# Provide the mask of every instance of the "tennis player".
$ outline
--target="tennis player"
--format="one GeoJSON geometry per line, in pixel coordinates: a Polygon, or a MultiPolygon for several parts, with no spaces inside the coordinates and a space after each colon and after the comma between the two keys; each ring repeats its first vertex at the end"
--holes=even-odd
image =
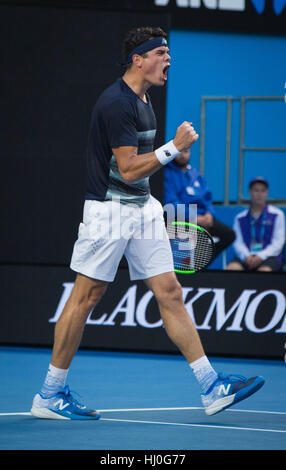
{"type": "Polygon", "coordinates": [[[66,384],[67,375],[73,358],[79,347],[87,317],[103,296],[109,284],[113,282],[120,260],[124,254],[127,258],[131,280],[143,280],[154,293],[167,334],[184,355],[201,386],[203,403],[207,414],[219,412],[258,390],[264,383],[262,376],[247,379],[236,376],[222,376],[216,373],[206,356],[196,329],[184,306],[181,287],[176,278],[169,240],[165,230],[162,205],[150,194],[149,177],[161,169],[184,149],[189,148],[197,141],[198,135],[191,123],[185,121],[178,127],[174,139],[153,151],[156,128],[156,121],[148,91],[151,86],[165,86],[170,65],[170,58],[166,32],[159,28],[143,27],[129,31],[123,43],[123,56],[126,67],[125,74],[102,93],[93,109],[88,145],[88,181],[82,221],[71,259],[71,267],[77,274],[73,290],[56,325],[52,357],[45,380],[39,393],[35,395],[31,411],[32,415],[43,418],[66,419],[98,419],[101,415],[95,410],[89,409],[75,400],[66,384]],[[154,227],[161,233],[160,237],[145,237],[143,232],[151,233],[154,227]],[[144,223],[142,229],[142,216],[144,212],[144,223]]]}

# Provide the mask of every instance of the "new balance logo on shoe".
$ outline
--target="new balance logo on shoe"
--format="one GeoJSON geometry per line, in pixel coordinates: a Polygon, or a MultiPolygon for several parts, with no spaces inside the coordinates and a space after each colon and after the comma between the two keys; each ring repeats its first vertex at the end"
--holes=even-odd
{"type": "Polygon", "coordinates": [[[221,384],[218,391],[218,395],[222,395],[222,394],[226,395],[230,392],[229,391],[231,384],[228,384],[226,387],[223,383],[222,386],[221,384]]]}
{"type": "Polygon", "coordinates": [[[56,406],[59,405],[58,408],[61,411],[67,407],[68,405],[69,407],[69,403],[65,403],[64,405],[64,401],[63,399],[59,399],[54,405],[56,406]]]}

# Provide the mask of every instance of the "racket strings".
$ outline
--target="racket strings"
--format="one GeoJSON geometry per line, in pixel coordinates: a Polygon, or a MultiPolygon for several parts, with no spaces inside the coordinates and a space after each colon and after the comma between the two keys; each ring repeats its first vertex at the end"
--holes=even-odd
{"type": "Polygon", "coordinates": [[[208,265],[212,259],[213,255],[213,246],[207,234],[203,231],[198,230],[196,227],[180,226],[168,226],[168,232],[173,254],[174,268],[181,271],[196,271],[202,269],[208,265]]]}

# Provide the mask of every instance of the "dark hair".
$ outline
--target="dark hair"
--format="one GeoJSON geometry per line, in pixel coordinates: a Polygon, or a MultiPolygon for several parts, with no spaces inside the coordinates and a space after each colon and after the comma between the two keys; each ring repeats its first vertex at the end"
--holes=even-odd
{"type": "Polygon", "coordinates": [[[257,183],[264,184],[267,189],[269,186],[268,182],[266,181],[264,177],[261,177],[259,176],[254,178],[250,181],[249,185],[249,189],[251,189],[253,185],[257,183]]]}
{"type": "MultiPolygon", "coordinates": [[[[139,27],[131,29],[126,35],[124,40],[122,48],[122,55],[123,61],[126,61],[130,53],[134,48],[148,40],[158,37],[162,37],[167,39],[167,33],[163,31],[160,27],[154,27],[148,26],[146,27],[139,27]]],[[[129,64],[129,68],[130,66],[132,64],[129,64]]]]}

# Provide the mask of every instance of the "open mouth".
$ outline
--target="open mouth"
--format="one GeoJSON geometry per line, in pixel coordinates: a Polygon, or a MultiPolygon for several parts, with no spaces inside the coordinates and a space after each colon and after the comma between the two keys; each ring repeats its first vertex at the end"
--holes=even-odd
{"type": "Polygon", "coordinates": [[[170,67],[170,64],[166,65],[163,69],[163,76],[164,80],[167,80],[168,71],[170,67]]]}

